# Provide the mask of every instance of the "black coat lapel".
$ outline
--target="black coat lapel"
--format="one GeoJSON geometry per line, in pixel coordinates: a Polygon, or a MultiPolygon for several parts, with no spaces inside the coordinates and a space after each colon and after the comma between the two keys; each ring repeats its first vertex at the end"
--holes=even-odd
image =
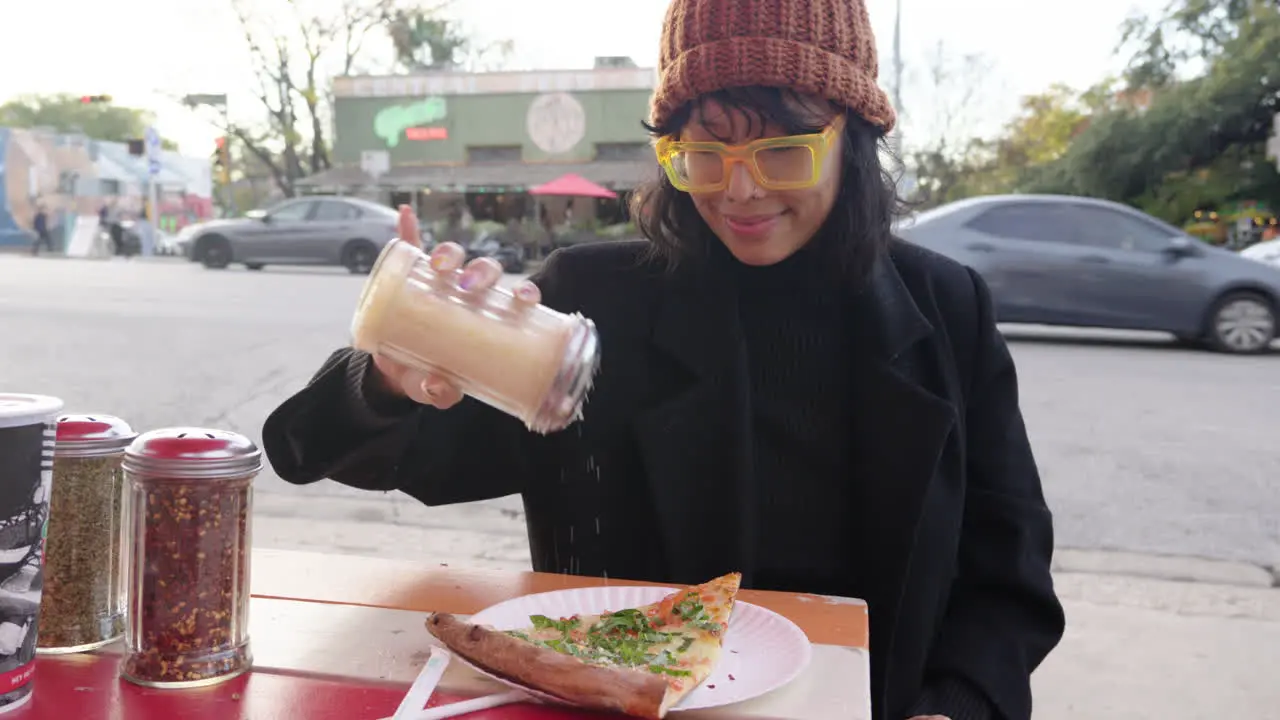
{"type": "MultiPolygon", "coordinates": [[[[888,256],[877,265],[867,290],[853,300],[860,325],[856,333],[863,348],[855,368],[853,428],[855,448],[855,483],[858,501],[853,511],[856,519],[858,565],[866,574],[862,586],[874,623],[895,617],[910,566],[924,504],[940,458],[958,420],[955,406],[927,388],[940,386],[941,378],[929,345],[920,342],[933,334],[933,328],[921,312],[888,256]]],[[[892,653],[892,633],[873,639],[879,652],[892,653]]]]}
{"type": "Polygon", "coordinates": [[[651,328],[652,352],[649,381],[652,406],[638,418],[635,429],[658,518],[657,527],[673,582],[701,582],[731,570],[750,572],[755,505],[749,452],[750,420],[745,398],[746,368],[735,296],[714,273],[672,277],[656,299],[651,328]]]}

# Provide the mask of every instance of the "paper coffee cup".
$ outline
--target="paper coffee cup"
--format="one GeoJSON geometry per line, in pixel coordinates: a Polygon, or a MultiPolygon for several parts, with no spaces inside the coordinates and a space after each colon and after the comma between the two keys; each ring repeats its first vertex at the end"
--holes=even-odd
{"type": "Polygon", "coordinates": [[[30,701],[33,688],[43,567],[43,551],[48,519],[57,418],[64,404],[60,399],[47,396],[0,393],[0,713],[16,710],[30,701]]]}

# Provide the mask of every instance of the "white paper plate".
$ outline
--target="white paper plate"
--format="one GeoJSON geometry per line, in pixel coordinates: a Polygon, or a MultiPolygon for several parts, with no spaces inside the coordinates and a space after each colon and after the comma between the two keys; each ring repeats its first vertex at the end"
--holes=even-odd
{"type": "MultiPolygon", "coordinates": [[[[810,663],[812,652],[811,644],[802,630],[785,617],[759,606],[737,600],[724,641],[724,652],[720,662],[710,677],[671,710],[675,711],[717,707],[754,698],[779,688],[794,680],[810,663]]],[[[566,590],[523,596],[490,607],[470,617],[470,622],[505,631],[529,627],[531,615],[540,614],[555,618],[567,617],[576,614],[595,614],[646,605],[657,601],[677,590],[672,588],[629,586],[610,586],[566,590]]],[[[472,666],[475,670],[516,688],[524,688],[472,666]]],[[[552,702],[556,699],[532,692],[552,702]]]]}

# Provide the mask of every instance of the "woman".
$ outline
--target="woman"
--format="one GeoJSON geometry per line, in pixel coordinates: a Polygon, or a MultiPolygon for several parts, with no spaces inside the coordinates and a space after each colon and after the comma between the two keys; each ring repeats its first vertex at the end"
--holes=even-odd
{"type": "MultiPolygon", "coordinates": [[[[968,269],[891,237],[895,194],[876,153],[895,116],[876,81],[875,46],[862,0],[675,0],[668,13],[650,122],[666,174],[638,195],[635,213],[648,240],[575,247],[555,253],[534,281],[517,287],[520,299],[588,315],[599,327],[605,360],[580,423],[545,437],[461,394],[441,378],[418,376],[389,360],[346,349],[334,353],[307,387],[274,411],[263,430],[266,450],[280,477],[299,484],[329,478],[357,488],[404,491],[431,506],[523,494],[534,568],[543,571],[691,583],[740,569],[748,586],[866,598],[871,611],[873,710],[878,720],[924,717],[1029,719],[1029,675],[1060,639],[1064,621],[1049,573],[1053,530],[1019,409],[1014,365],[994,322],[986,285],[968,269]]],[[[466,266],[464,285],[484,288],[502,274],[497,264],[482,258],[466,266]]],[[[437,268],[457,269],[464,252],[448,244],[432,253],[437,268]]],[[[401,238],[419,237],[411,213],[402,209],[401,238]]]]}

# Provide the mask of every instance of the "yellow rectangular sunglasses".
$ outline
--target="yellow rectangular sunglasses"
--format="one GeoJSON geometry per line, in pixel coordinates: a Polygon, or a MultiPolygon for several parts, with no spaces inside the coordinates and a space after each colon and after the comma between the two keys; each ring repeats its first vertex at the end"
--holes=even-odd
{"type": "Polygon", "coordinates": [[[660,138],[654,147],[658,160],[674,187],[684,192],[701,193],[718,192],[727,188],[733,163],[742,163],[761,188],[778,191],[801,189],[815,186],[822,175],[823,165],[834,141],[844,124],[844,116],[839,116],[820,133],[763,138],[739,145],[730,145],[719,142],[701,142],[679,141],[670,136],[660,138]]]}

